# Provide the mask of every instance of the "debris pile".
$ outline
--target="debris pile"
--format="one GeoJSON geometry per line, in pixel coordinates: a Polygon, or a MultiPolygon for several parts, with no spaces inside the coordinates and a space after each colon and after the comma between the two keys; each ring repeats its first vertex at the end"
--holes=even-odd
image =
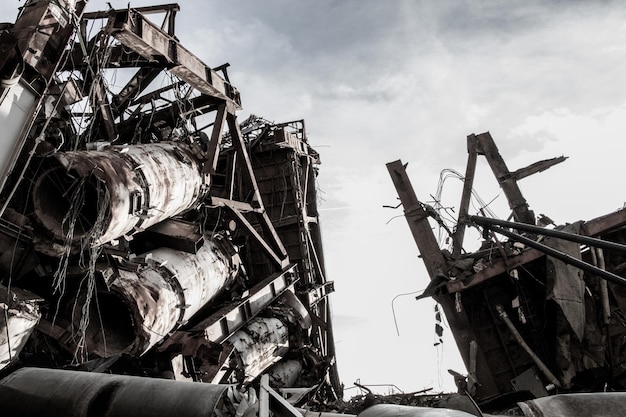
{"type": "MultiPolygon", "coordinates": [[[[306,390],[301,400],[323,403],[343,397],[335,357],[329,296],[334,284],[326,278],[317,209],[316,180],[320,158],[308,143],[304,120],[277,124],[253,115],[240,124],[235,113],[242,108],[239,92],[228,79],[228,63],[212,69],[182,45],[175,34],[176,4],[84,13],[86,0],[41,1],[27,0],[14,23],[0,27],[0,117],[4,132],[0,167],[0,377],[8,375],[19,386],[47,376],[36,370],[21,372],[24,367],[58,368],[234,385],[243,392],[257,386],[265,373],[274,388],[306,390]]],[[[80,383],[111,386],[103,375],[68,376],[51,371],[49,381],[80,383]]],[[[149,389],[151,382],[120,379],[119,383],[149,389]]]]}
{"type": "Polygon", "coordinates": [[[419,298],[432,297],[441,305],[468,371],[461,379],[460,390],[484,405],[526,393],[534,398],[563,393],[617,391],[626,389],[626,354],[622,343],[626,336],[625,309],[626,270],[624,266],[626,213],[624,209],[594,219],[558,226],[545,215],[535,216],[516,183],[526,176],[540,172],[567,159],[562,157],[541,161],[516,171],[510,171],[499,152],[489,132],[467,137],[468,163],[455,227],[444,227],[452,246],[440,249],[428,219],[441,224],[440,208],[428,206],[418,200],[410,184],[404,165],[400,161],[390,162],[387,166],[404,208],[406,218],[430,277],[430,284],[419,298]],[[478,155],[485,157],[508,201],[513,222],[487,216],[479,210],[474,215],[469,212],[478,155]],[[481,248],[473,252],[463,250],[463,240],[466,227],[476,227],[484,238],[481,248]]]}

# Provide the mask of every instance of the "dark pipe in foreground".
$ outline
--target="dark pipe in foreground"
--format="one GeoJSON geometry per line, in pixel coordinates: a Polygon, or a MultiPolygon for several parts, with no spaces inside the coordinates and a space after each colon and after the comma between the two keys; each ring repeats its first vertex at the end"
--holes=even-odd
{"type": "Polygon", "coordinates": [[[36,368],[22,368],[0,381],[0,414],[4,417],[109,417],[121,416],[146,417],[151,416],[204,417],[213,415],[228,386],[187,382],[143,377],[36,368]]]}

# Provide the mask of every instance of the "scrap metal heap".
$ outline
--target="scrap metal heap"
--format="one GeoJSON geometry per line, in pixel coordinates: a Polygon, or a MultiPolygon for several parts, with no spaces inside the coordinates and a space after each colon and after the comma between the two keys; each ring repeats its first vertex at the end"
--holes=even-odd
{"type": "Polygon", "coordinates": [[[404,165],[399,161],[386,164],[404,208],[406,218],[430,277],[430,283],[421,298],[432,296],[442,308],[468,371],[467,375],[456,374],[460,392],[467,393],[491,410],[487,404],[511,404],[524,399],[563,393],[617,391],[626,390],[626,322],[626,208],[595,219],[557,226],[545,215],[535,217],[516,183],[526,176],[540,172],[566,159],[562,157],[541,161],[513,172],[509,171],[489,132],[467,137],[468,163],[455,227],[445,223],[443,207],[424,204],[418,200],[408,178],[404,165]],[[482,208],[474,215],[469,211],[478,156],[484,156],[508,201],[513,221],[504,221],[486,215],[482,208]],[[465,229],[469,226],[477,228],[482,234],[483,242],[479,250],[471,252],[463,250],[465,229]],[[440,248],[429,220],[437,227],[443,227],[451,246],[440,248]]]}
{"type": "Polygon", "coordinates": [[[315,180],[320,157],[308,144],[303,120],[278,125],[253,115],[240,126],[235,113],[242,107],[238,90],[230,83],[226,64],[212,69],[180,44],[174,33],[177,4],[83,13],[86,0],[37,1],[29,0],[22,6],[15,24],[3,24],[0,33],[0,122],[3,127],[0,173],[0,377],[26,366],[78,369],[193,381],[235,384],[241,388],[258,385],[262,374],[268,374],[271,387],[305,391],[302,401],[329,402],[342,396],[336,365],[329,298],[333,284],[326,279],[318,218],[315,180]]]}

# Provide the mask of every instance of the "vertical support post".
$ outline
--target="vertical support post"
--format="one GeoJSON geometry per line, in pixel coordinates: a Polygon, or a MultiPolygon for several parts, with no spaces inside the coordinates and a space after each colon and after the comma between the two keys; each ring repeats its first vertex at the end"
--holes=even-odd
{"type": "Polygon", "coordinates": [[[526,201],[523,196],[515,178],[510,172],[497,147],[489,131],[476,136],[477,152],[485,156],[495,176],[507,199],[516,221],[531,224],[535,224],[535,218],[526,201]]]}
{"type": "Polygon", "coordinates": [[[440,275],[445,275],[446,267],[445,259],[439,247],[428,220],[428,215],[417,198],[409,180],[404,166],[400,160],[386,164],[389,172],[400,199],[404,208],[405,216],[412,234],[427,270],[431,280],[440,275]]]}
{"type": "Polygon", "coordinates": [[[222,139],[222,134],[226,119],[226,113],[227,104],[223,103],[218,108],[206,154],[206,162],[204,168],[204,174],[215,174],[218,160],[220,147],[222,139]]]}
{"type": "Polygon", "coordinates": [[[269,375],[265,374],[261,376],[261,382],[259,392],[259,408],[258,417],[270,417],[269,408],[269,394],[268,390],[269,386],[269,375]]]}
{"type": "MultiPolygon", "coordinates": [[[[405,167],[400,160],[386,164],[402,203],[409,226],[431,279],[444,274],[446,267],[445,259],[438,246],[433,232],[428,222],[426,213],[416,196],[406,173],[405,167]]],[[[470,346],[471,341],[477,340],[469,316],[463,308],[457,309],[452,295],[448,294],[434,295],[433,299],[441,305],[450,326],[458,348],[466,367],[470,367],[471,362],[475,362],[477,371],[476,377],[478,397],[485,398],[500,393],[489,368],[488,363],[481,349],[477,346],[475,359],[471,359],[470,346]]]]}
{"type": "Polygon", "coordinates": [[[471,199],[477,159],[476,142],[475,134],[472,134],[467,137],[467,145],[468,157],[463,189],[462,194],[456,230],[453,235],[453,249],[452,254],[454,258],[458,257],[461,252],[463,244],[470,201],[471,199]]]}
{"type": "Polygon", "coordinates": [[[263,231],[264,237],[281,260],[282,266],[285,267],[289,262],[286,250],[265,210],[256,180],[250,158],[245,145],[235,113],[227,112],[226,119],[231,137],[232,143],[238,155],[239,163],[243,165],[241,172],[245,183],[249,188],[251,195],[250,201],[245,201],[250,203],[252,207],[261,209],[259,213],[255,213],[260,226],[263,231]]]}

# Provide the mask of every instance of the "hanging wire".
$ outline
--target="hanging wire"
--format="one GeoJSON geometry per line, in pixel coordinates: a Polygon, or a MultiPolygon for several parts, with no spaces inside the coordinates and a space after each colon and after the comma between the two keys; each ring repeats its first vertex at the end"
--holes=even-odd
{"type": "Polygon", "coordinates": [[[391,301],[391,307],[396,331],[398,336],[400,336],[395,309],[394,304],[395,300],[400,297],[412,295],[425,292],[424,291],[425,289],[426,288],[407,293],[402,293],[395,296],[391,301]]]}
{"type": "Polygon", "coordinates": [[[57,269],[53,276],[53,284],[54,292],[63,295],[65,288],[65,280],[70,257],[71,256],[75,227],[85,200],[85,192],[84,185],[86,180],[85,177],[80,177],[72,194],[68,211],[62,221],[62,227],[65,232],[63,249],[57,269]]]}
{"type": "MultiPolygon", "coordinates": [[[[90,236],[86,244],[88,245],[87,252],[89,256],[87,271],[83,278],[79,287],[79,292],[86,280],[86,288],[85,299],[82,300],[80,321],[78,328],[78,341],[74,356],[74,360],[79,361],[87,360],[86,340],[87,332],[90,322],[91,301],[96,297],[96,264],[102,250],[102,246],[97,242],[103,234],[106,228],[106,218],[110,201],[108,192],[102,188],[102,184],[99,180],[97,183],[98,207],[97,215],[90,233],[90,236]]],[[[104,343],[105,353],[106,351],[106,338],[103,326],[100,327],[104,343]]],[[[99,306],[96,301],[97,312],[99,317],[100,323],[102,323],[102,318],[99,306]]],[[[73,310],[75,310],[79,301],[79,297],[77,297],[74,303],[73,310]]]]}
{"type": "MultiPolygon", "coordinates": [[[[451,237],[449,231],[458,226],[456,218],[452,215],[453,209],[445,207],[441,204],[442,195],[445,184],[448,179],[457,179],[464,182],[465,178],[462,174],[455,170],[450,168],[445,168],[440,173],[437,189],[435,195],[431,196],[433,199],[433,208],[438,214],[442,224],[439,224],[438,233],[438,242],[440,246],[444,246],[447,239],[451,237]]],[[[489,206],[501,195],[501,191],[491,200],[486,203],[473,187],[471,193],[472,198],[470,202],[473,208],[478,212],[482,211],[492,218],[498,218],[498,217],[489,206]]]]}

